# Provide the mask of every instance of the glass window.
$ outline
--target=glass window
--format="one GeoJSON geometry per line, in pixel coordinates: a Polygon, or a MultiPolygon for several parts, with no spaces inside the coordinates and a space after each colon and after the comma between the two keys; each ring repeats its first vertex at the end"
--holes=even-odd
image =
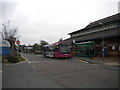
{"type": "Polygon", "coordinates": [[[71,51],[71,47],[67,45],[60,45],[60,52],[65,53],[70,53],[71,51]]]}

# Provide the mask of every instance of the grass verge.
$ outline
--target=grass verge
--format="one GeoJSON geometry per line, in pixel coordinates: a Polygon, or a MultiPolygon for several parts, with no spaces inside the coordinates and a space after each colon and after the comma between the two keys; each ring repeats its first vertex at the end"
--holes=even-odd
{"type": "Polygon", "coordinates": [[[19,57],[19,62],[25,61],[26,59],[20,56],[19,57]]]}
{"type": "Polygon", "coordinates": [[[9,62],[12,63],[16,63],[21,62],[26,60],[26,59],[18,55],[10,55],[6,58],[7,62],[5,63],[9,62]]]}

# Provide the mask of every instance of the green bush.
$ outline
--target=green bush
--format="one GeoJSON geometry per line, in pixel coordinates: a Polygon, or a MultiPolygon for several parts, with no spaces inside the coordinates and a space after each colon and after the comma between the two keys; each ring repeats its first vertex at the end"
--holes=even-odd
{"type": "Polygon", "coordinates": [[[8,55],[8,62],[16,63],[19,62],[19,56],[10,55],[9,57],[8,55]]]}

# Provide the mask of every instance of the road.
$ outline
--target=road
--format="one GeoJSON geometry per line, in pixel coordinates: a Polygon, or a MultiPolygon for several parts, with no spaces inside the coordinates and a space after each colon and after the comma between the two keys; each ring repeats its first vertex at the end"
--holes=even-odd
{"type": "Polygon", "coordinates": [[[4,66],[3,69],[3,88],[13,88],[18,87],[23,88],[27,87],[28,88],[118,88],[118,67],[113,66],[101,65],[94,64],[83,62],[78,58],[66,59],[62,59],[46,58],[39,54],[23,54],[21,55],[30,60],[25,63],[9,66],[4,66]],[[12,84],[11,82],[12,80],[12,84]]]}

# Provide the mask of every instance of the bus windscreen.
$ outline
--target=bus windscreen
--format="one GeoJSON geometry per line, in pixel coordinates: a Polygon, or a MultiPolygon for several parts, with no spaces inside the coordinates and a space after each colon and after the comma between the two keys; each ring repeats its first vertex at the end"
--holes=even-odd
{"type": "Polygon", "coordinates": [[[60,52],[67,54],[71,52],[71,50],[70,46],[66,45],[60,45],[60,52]]]}

